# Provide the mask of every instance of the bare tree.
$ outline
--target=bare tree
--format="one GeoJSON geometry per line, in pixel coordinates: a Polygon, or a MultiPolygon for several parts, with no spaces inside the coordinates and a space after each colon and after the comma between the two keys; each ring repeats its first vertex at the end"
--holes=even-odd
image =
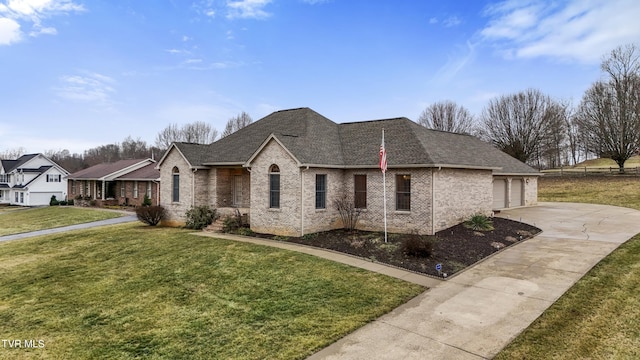
{"type": "Polygon", "coordinates": [[[197,121],[193,123],[185,124],[181,128],[176,124],[171,124],[157,134],[155,143],[157,148],[162,149],[167,149],[174,142],[188,142],[204,144],[208,144],[214,142],[218,136],[218,131],[209,124],[201,121],[197,121]]]}
{"type": "Polygon", "coordinates": [[[243,112],[236,116],[229,119],[221,136],[221,137],[225,137],[239,130],[240,129],[245,127],[253,122],[252,118],[245,112],[243,112]]]}
{"type": "Polygon", "coordinates": [[[565,113],[561,104],[535,89],[529,89],[518,93],[499,97],[491,100],[483,110],[481,117],[482,129],[481,133],[484,138],[506,153],[521,161],[532,163],[541,152],[541,146],[554,130],[554,126],[559,124],[565,113]]]}
{"type": "Polygon", "coordinates": [[[609,79],[595,82],[585,93],[578,111],[577,117],[580,128],[585,137],[585,141],[589,151],[612,159],[618,164],[620,173],[624,173],[624,162],[639,151],[640,145],[640,49],[635,45],[619,46],[611,52],[608,58],[604,58],[601,69],[609,79]]]}
{"type": "Polygon", "coordinates": [[[26,153],[26,149],[23,147],[17,147],[19,148],[8,149],[4,151],[0,152],[0,159],[5,160],[13,160],[17,159],[26,153]]]}
{"type": "Polygon", "coordinates": [[[418,119],[418,123],[430,129],[452,132],[456,133],[471,134],[474,132],[474,119],[471,113],[465,107],[458,105],[453,101],[445,100],[430,105],[422,112],[418,119]]]}
{"type": "Polygon", "coordinates": [[[135,140],[130,136],[126,137],[120,145],[121,147],[121,158],[126,159],[139,159],[144,158],[149,156],[150,150],[146,142],[138,138],[135,140]]]}
{"type": "Polygon", "coordinates": [[[177,124],[169,124],[168,126],[157,134],[155,142],[156,146],[161,149],[168,149],[171,143],[178,141],[182,141],[180,129],[179,129],[177,124]]]}
{"type": "Polygon", "coordinates": [[[218,135],[218,131],[209,124],[201,121],[197,121],[192,123],[186,124],[181,129],[183,141],[188,142],[202,144],[209,144],[215,141],[218,135]]]}

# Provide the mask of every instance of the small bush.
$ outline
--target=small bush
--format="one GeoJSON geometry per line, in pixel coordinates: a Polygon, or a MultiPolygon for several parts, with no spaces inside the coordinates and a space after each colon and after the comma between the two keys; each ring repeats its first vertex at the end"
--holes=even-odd
{"type": "Polygon", "coordinates": [[[152,204],[152,202],[150,198],[145,194],[143,200],[142,205],[145,206],[151,206],[152,204]]]}
{"type": "Polygon", "coordinates": [[[64,200],[62,201],[61,202],[60,200],[59,205],[64,206],[68,205],[68,202],[64,200]]]}
{"type": "Polygon", "coordinates": [[[434,238],[429,236],[422,235],[416,234],[411,234],[402,244],[401,248],[403,253],[409,256],[420,257],[429,257],[433,254],[434,242],[434,238]]]}
{"type": "Polygon", "coordinates": [[[235,232],[240,228],[240,222],[237,216],[226,216],[223,220],[223,227],[222,231],[226,233],[230,233],[235,232]]]}
{"type": "Polygon", "coordinates": [[[161,206],[151,206],[147,207],[140,207],[136,208],[136,215],[139,220],[144,223],[151,226],[155,226],[163,220],[165,216],[165,209],[161,206]]]}
{"type": "Polygon", "coordinates": [[[481,214],[474,215],[468,220],[464,224],[464,226],[475,231],[488,231],[495,230],[493,226],[492,221],[488,216],[481,214]]]}
{"type": "Polygon", "coordinates": [[[69,199],[71,200],[68,200],[67,204],[70,206],[74,206],[75,202],[74,199],[69,199]]]}
{"type": "Polygon", "coordinates": [[[241,227],[236,231],[237,233],[237,234],[245,236],[252,236],[256,234],[249,228],[245,227],[241,227]]]}
{"type": "Polygon", "coordinates": [[[55,195],[52,195],[50,201],[49,205],[51,206],[55,206],[59,205],[59,201],[57,200],[55,195]]]}
{"type": "Polygon", "coordinates": [[[190,229],[201,230],[211,224],[215,220],[216,210],[206,205],[201,206],[193,207],[186,212],[186,227],[190,229]]]}

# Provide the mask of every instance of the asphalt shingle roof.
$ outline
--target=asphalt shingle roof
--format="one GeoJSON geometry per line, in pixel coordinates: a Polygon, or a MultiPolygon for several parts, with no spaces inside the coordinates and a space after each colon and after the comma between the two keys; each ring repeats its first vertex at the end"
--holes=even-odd
{"type": "Polygon", "coordinates": [[[152,163],[141,168],[121,176],[120,176],[115,179],[122,180],[156,180],[160,178],[160,171],[156,167],[156,163],[152,163]]]}
{"type": "Polygon", "coordinates": [[[385,128],[385,146],[387,150],[389,167],[409,165],[480,168],[493,169],[496,174],[538,174],[536,170],[495,148],[491,145],[471,136],[427,129],[406,118],[400,118],[337,124],[308,108],[277,111],[220,140],[208,145],[181,143],[175,144],[193,167],[224,164],[245,164],[272,133],[302,164],[335,167],[374,167],[378,166],[382,129],[385,128]]]}
{"type": "Polygon", "coordinates": [[[146,160],[144,159],[131,159],[129,160],[121,160],[111,163],[106,163],[98,164],[88,168],[79,171],[69,175],[68,179],[87,179],[85,180],[93,179],[91,180],[99,179],[138,163],[146,160]]]}

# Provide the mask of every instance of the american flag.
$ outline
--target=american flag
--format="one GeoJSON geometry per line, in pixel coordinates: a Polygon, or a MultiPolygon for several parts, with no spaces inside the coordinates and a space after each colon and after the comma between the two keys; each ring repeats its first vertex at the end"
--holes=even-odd
{"type": "Polygon", "coordinates": [[[382,131],[382,140],[379,153],[380,159],[379,166],[383,173],[385,173],[387,169],[387,158],[385,146],[384,141],[384,128],[382,131]]]}

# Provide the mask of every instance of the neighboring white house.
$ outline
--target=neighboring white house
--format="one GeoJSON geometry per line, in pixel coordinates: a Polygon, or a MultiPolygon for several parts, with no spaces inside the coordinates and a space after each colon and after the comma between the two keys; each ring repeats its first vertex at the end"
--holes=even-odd
{"type": "Polygon", "coordinates": [[[0,204],[5,204],[29,206],[35,206],[48,205],[52,195],[55,195],[57,200],[65,200],[67,195],[67,176],[70,174],[63,168],[42,154],[27,154],[15,160],[0,160],[0,204]]]}

